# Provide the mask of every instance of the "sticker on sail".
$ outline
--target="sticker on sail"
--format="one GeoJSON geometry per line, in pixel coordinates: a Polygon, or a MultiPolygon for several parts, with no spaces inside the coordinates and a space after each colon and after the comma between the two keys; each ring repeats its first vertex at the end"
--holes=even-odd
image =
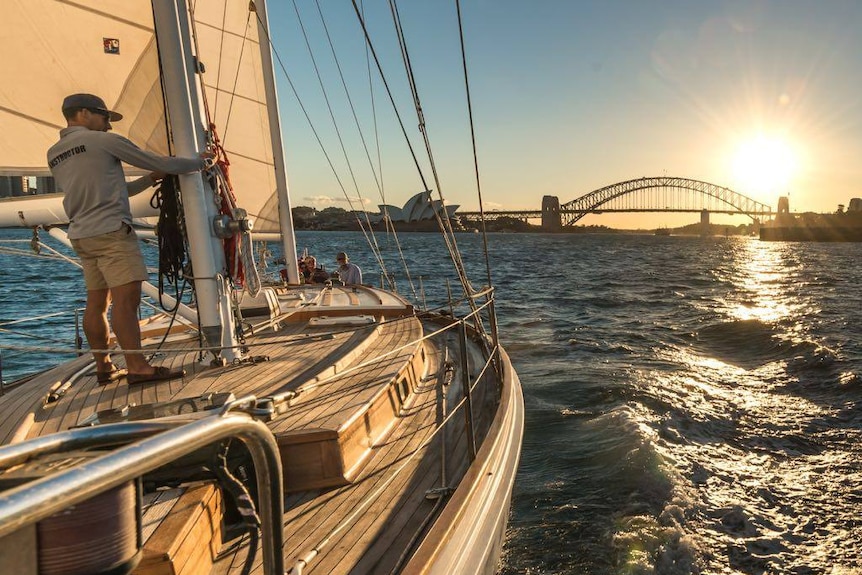
{"type": "Polygon", "coordinates": [[[106,54],[120,54],[120,44],[119,39],[111,38],[103,38],[104,50],[106,54]]]}

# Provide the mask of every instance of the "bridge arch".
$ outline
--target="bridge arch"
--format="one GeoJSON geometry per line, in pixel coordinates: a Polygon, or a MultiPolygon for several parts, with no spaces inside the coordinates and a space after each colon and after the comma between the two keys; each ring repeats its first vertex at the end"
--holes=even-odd
{"type": "Polygon", "coordinates": [[[570,226],[588,214],[607,211],[646,212],[656,211],[671,212],[701,212],[705,210],[710,212],[747,215],[754,220],[761,216],[773,214],[771,207],[730,189],[706,182],[684,178],[664,177],[644,177],[613,184],[588,193],[559,207],[562,225],[570,226]]]}

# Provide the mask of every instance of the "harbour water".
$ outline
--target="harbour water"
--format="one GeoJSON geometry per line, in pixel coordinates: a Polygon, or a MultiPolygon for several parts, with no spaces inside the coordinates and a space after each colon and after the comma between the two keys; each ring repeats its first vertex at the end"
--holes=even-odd
{"type": "MultiPolygon", "coordinates": [[[[492,234],[489,240],[498,299],[501,336],[522,379],[527,410],[526,430],[502,570],[502,574],[634,574],[647,573],[862,574],[862,409],[862,292],[862,244],[768,243],[753,239],[606,235],[492,234]]],[[[34,324],[7,324],[13,319],[70,310],[83,304],[83,286],[77,270],[65,264],[0,255],[4,289],[0,293],[0,325],[3,344],[70,348],[75,338],[69,313],[34,324]]],[[[438,237],[426,234],[402,234],[399,238],[418,297],[429,307],[445,304],[445,278],[457,286],[438,237]]],[[[367,283],[378,283],[379,273],[360,233],[299,232],[296,240],[331,268],[337,251],[345,249],[363,269],[367,283]]],[[[2,349],[5,380],[56,362],[54,353],[2,349]]],[[[464,234],[457,239],[475,285],[486,283],[480,236],[464,234]]],[[[413,296],[392,237],[377,236],[389,267],[397,275],[400,292],[413,296]]],[[[0,231],[0,237],[29,237],[22,232],[0,231]]]]}

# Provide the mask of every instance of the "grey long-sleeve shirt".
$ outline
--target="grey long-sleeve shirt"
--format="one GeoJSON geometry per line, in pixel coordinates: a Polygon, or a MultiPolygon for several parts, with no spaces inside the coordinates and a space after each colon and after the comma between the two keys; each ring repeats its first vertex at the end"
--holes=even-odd
{"type": "Polygon", "coordinates": [[[115,231],[124,223],[132,224],[129,196],[137,194],[153,184],[148,175],[127,184],[121,162],[146,170],[177,174],[193,172],[203,168],[206,162],[201,158],[164,157],[142,150],[126,138],[113,133],[90,130],[83,126],[73,126],[60,130],[60,140],[47,151],[48,165],[58,185],[64,192],[63,207],[70,221],[67,237],[72,239],[91,237],[115,231]]]}

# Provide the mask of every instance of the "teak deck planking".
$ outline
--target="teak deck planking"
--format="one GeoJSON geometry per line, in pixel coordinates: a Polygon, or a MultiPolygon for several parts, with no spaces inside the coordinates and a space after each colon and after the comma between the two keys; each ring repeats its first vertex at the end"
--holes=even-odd
{"type": "MultiPolygon", "coordinates": [[[[463,415],[456,414],[443,432],[432,438],[422,454],[410,460],[412,454],[430,438],[442,418],[442,401],[447,401],[449,412],[461,399],[460,385],[452,385],[447,400],[441,392],[443,346],[450,347],[448,356],[455,366],[455,381],[461,381],[456,339],[446,335],[435,337],[436,343],[422,342],[423,327],[406,304],[401,310],[391,301],[385,301],[372,289],[324,291],[324,297],[313,297],[311,306],[288,301],[288,312],[274,329],[258,328],[253,336],[248,335],[251,356],[270,356],[268,361],[214,369],[197,363],[197,338],[172,338],[153,363],[170,366],[184,366],[188,374],[181,380],[129,386],[125,379],[99,386],[94,373],[81,375],[56,402],[45,404],[46,392],[57,385],[58,372],[51,370],[0,397],[0,412],[19,413],[28,406],[35,419],[25,436],[32,437],[70,428],[97,411],[201,396],[205,392],[232,391],[237,398],[250,393],[258,397],[299,390],[286,412],[267,425],[277,436],[301,433],[334,434],[342,452],[348,485],[286,494],[283,556],[287,569],[310,551],[372,494],[376,493],[406,461],[406,467],[326,545],[321,554],[304,569],[304,573],[388,572],[401,561],[412,540],[436,513],[436,504],[425,497],[428,490],[441,487],[441,449],[446,449],[447,480],[454,486],[468,464],[463,415]],[[377,317],[373,325],[309,325],[309,317],[361,315],[377,317]],[[371,302],[386,308],[385,313],[366,306],[371,302]],[[384,355],[387,351],[404,346],[399,352],[384,355]]],[[[239,573],[245,561],[246,547],[231,540],[213,567],[212,574],[239,573]]],[[[4,444],[27,428],[25,418],[10,418],[0,423],[0,439],[4,444]]],[[[478,392],[474,408],[479,422],[486,394],[478,392]]],[[[86,356],[68,364],[79,370],[88,364],[86,356]]],[[[113,355],[117,366],[124,366],[121,352],[113,355]]],[[[254,573],[262,573],[259,550],[254,573]]],[[[295,463],[288,458],[282,464],[287,467],[295,463]]]]}
{"type": "MultiPolygon", "coordinates": [[[[324,492],[304,494],[300,500],[286,510],[284,554],[287,568],[305,554],[363,500],[380,486],[433,431],[435,409],[410,409],[412,413],[404,416],[386,442],[374,448],[374,455],[361,479],[351,485],[324,492]]],[[[320,558],[305,569],[305,573],[332,573],[345,572],[344,559],[348,554],[354,558],[367,555],[375,560],[387,554],[392,565],[397,557],[386,553],[400,535],[402,539],[409,539],[414,534],[411,530],[397,528],[406,524],[418,511],[421,519],[433,509],[433,503],[426,501],[424,495],[426,490],[439,484],[439,457],[416,458],[350,526],[342,532],[322,554],[320,558]],[[388,532],[382,536],[371,526],[386,524],[388,532]],[[393,517],[377,513],[386,508],[393,510],[393,517]],[[372,542],[377,549],[372,552],[372,542]]],[[[436,391],[433,386],[416,395],[415,402],[436,404],[436,391]]],[[[232,557],[235,568],[222,570],[218,565],[215,573],[234,573],[243,562],[244,548],[233,553],[239,557],[232,557]]],[[[439,449],[434,440],[426,449],[439,449]]],[[[254,573],[262,573],[259,563],[254,573]]],[[[405,546],[394,546],[399,550],[405,546]]]]}
{"type": "MultiPolygon", "coordinates": [[[[319,557],[304,569],[303,573],[389,573],[434,510],[434,503],[425,499],[426,491],[441,486],[440,438],[436,437],[425,449],[427,453],[417,458],[345,529],[330,541],[319,557]]],[[[439,386],[436,380],[423,385],[413,396],[387,439],[374,447],[374,454],[359,479],[350,485],[330,490],[297,494],[286,500],[284,553],[287,569],[306,554],[371,493],[378,489],[431,433],[440,416],[439,386]]],[[[462,416],[458,413],[447,426],[447,478],[453,486],[466,466],[466,441],[462,416]]],[[[244,561],[244,548],[239,548],[220,560],[214,572],[219,574],[238,573],[244,561]]],[[[453,405],[461,400],[459,395],[448,400],[453,405]]],[[[258,559],[254,573],[263,573],[258,559]]],[[[478,404],[483,404],[481,393],[477,393],[478,404]]],[[[455,378],[461,377],[456,368],[455,378]]]]}

